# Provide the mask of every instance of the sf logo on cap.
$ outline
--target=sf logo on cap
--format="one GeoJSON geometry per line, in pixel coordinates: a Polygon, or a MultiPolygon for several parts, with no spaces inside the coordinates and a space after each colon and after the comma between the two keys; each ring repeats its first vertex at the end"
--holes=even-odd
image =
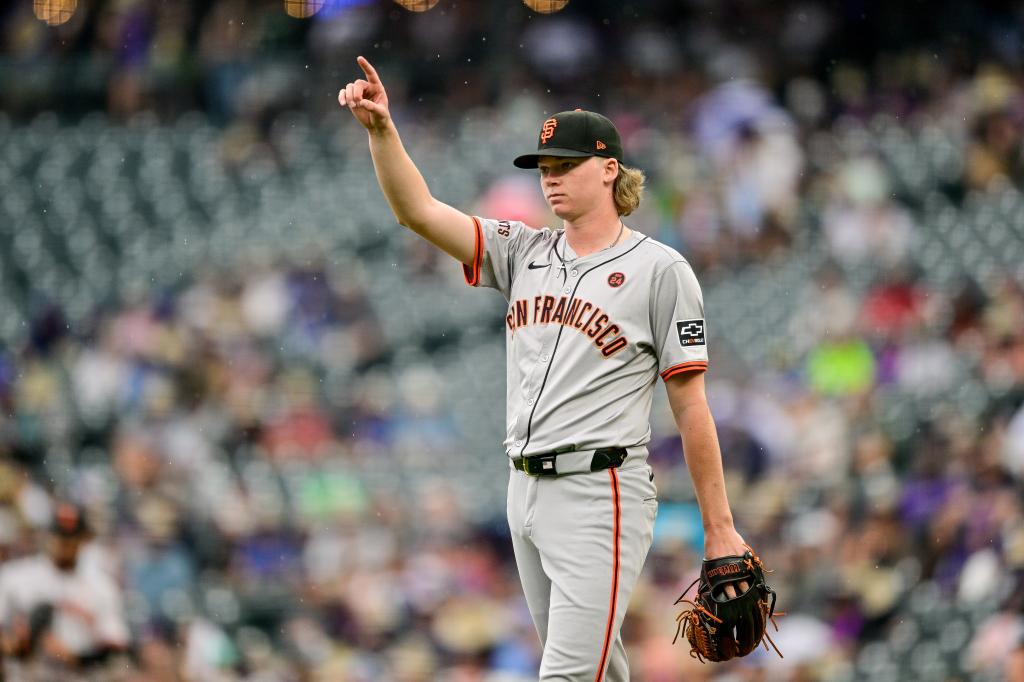
{"type": "Polygon", "coordinates": [[[540,137],[542,145],[547,143],[547,142],[553,135],[558,122],[555,118],[550,118],[544,122],[540,137]]]}

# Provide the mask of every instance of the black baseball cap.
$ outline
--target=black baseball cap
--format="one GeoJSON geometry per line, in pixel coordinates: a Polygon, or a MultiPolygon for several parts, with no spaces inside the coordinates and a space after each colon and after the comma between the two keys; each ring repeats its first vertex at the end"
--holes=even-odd
{"type": "Polygon", "coordinates": [[[518,156],[514,161],[514,165],[520,168],[529,169],[537,168],[539,156],[570,157],[583,157],[598,156],[617,159],[621,164],[624,157],[619,133],[610,119],[598,113],[578,109],[558,113],[543,122],[538,140],[537,152],[518,156]]]}
{"type": "Polygon", "coordinates": [[[79,537],[88,534],[89,530],[84,511],[81,507],[69,502],[62,501],[57,503],[50,526],[50,531],[57,536],[66,537],[79,537]]]}

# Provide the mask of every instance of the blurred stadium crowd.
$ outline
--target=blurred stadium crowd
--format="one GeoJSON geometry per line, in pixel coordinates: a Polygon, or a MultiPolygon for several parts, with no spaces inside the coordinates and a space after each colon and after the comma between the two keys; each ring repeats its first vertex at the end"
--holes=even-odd
{"type": "Polygon", "coordinates": [[[655,542],[623,631],[636,680],[1024,679],[1024,18],[1014,3],[888,3],[882,8],[851,2],[575,2],[560,14],[537,16],[515,2],[448,3],[416,16],[388,2],[332,0],[311,20],[289,19],[278,2],[84,2],[66,24],[47,28],[24,1],[0,9],[0,183],[0,623],[11,679],[510,681],[533,679],[540,649],[518,583],[504,519],[502,304],[494,294],[468,291],[456,266],[394,224],[373,178],[364,136],[333,100],[362,53],[382,72],[405,143],[439,198],[484,215],[552,224],[533,179],[509,163],[549,112],[580,106],[611,114],[622,131],[628,160],[648,172],[648,195],[629,225],[680,249],[703,282],[713,353],[708,377],[738,528],[770,565],[786,616],[775,639],[787,658],[758,655],[729,666],[701,666],[672,644],[677,592],[693,578],[703,545],[698,514],[667,406],[655,404],[651,454],[662,499],[655,542]]]}

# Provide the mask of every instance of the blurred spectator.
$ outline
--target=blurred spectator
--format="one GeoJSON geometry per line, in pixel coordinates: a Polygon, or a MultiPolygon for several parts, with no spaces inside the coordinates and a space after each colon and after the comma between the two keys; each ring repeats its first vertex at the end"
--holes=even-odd
{"type": "Polygon", "coordinates": [[[824,227],[834,259],[842,263],[849,264],[871,261],[886,267],[894,267],[905,261],[913,244],[913,226],[909,213],[891,201],[891,193],[885,168],[876,160],[869,157],[849,159],[839,170],[835,182],[835,195],[823,214],[824,227]]]}

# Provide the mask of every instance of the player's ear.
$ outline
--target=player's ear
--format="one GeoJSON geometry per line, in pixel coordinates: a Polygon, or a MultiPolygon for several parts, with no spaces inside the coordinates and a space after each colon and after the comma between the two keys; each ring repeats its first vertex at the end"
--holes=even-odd
{"type": "Polygon", "coordinates": [[[613,158],[608,158],[603,160],[604,172],[604,180],[610,184],[614,182],[620,171],[619,164],[617,160],[613,158]]]}

